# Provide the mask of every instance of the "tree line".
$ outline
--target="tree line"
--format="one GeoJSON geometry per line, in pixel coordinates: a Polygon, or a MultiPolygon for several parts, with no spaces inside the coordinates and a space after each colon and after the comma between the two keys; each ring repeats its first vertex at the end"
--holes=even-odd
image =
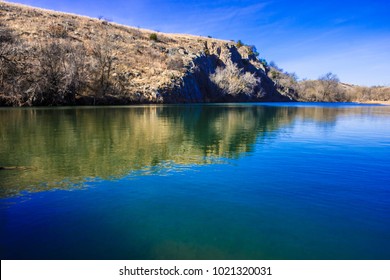
{"type": "Polygon", "coordinates": [[[267,68],[267,74],[274,82],[279,91],[288,96],[298,101],[309,102],[345,102],[356,101],[360,102],[369,101],[390,101],[390,87],[369,87],[349,85],[341,83],[337,75],[331,72],[325,74],[321,76],[316,80],[309,80],[305,79],[300,81],[295,73],[290,73],[277,66],[274,62],[271,62],[267,68]]]}

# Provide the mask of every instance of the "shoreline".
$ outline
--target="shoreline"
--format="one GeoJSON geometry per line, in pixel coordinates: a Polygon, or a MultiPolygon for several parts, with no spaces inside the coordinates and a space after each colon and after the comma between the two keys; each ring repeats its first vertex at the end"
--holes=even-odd
{"type": "MultiPolygon", "coordinates": [[[[163,103],[165,102],[136,102],[125,99],[121,99],[99,100],[95,100],[95,102],[88,102],[92,100],[83,99],[85,100],[78,100],[74,103],[70,104],[63,103],[63,104],[36,105],[23,104],[19,106],[13,106],[4,102],[3,104],[1,101],[1,94],[0,97],[0,108],[30,108],[39,107],[43,108],[66,107],[72,107],[105,106],[134,106],[157,105],[176,105],[205,104],[222,103],[220,104],[229,103],[243,103],[241,104],[250,103],[299,103],[303,104],[308,103],[351,103],[351,101],[331,102],[325,102],[317,101],[319,102],[296,101],[275,101],[265,100],[243,101],[226,101],[204,102],[181,102],[175,103],[169,102],[163,103]]],[[[390,106],[390,101],[352,101],[352,103],[366,105],[375,105],[390,106]]]]}
{"type": "Polygon", "coordinates": [[[390,106],[390,101],[362,101],[364,102],[360,101],[356,101],[356,103],[362,104],[366,104],[375,105],[373,104],[379,105],[390,106]]]}

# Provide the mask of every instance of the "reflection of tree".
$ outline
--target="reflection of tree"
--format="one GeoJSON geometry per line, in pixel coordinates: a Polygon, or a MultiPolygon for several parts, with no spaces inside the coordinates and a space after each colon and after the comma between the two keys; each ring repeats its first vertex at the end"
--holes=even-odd
{"type": "Polygon", "coordinates": [[[140,170],[166,162],[172,162],[178,164],[208,164],[211,158],[236,158],[252,149],[257,137],[266,138],[269,132],[274,131],[298,117],[329,123],[334,122],[338,115],[359,110],[314,107],[310,108],[233,105],[196,105],[192,106],[164,106],[101,108],[89,108],[8,110],[0,110],[0,166],[24,166],[32,168],[24,170],[0,171],[0,192],[5,195],[28,188],[35,190],[54,187],[49,182],[69,182],[55,187],[68,187],[70,182],[82,182],[86,178],[106,178],[123,176],[134,170],[140,170]]]}

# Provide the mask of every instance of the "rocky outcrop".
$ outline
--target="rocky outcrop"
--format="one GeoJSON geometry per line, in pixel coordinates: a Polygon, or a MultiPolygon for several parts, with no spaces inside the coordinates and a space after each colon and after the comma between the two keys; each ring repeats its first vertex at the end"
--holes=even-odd
{"type": "Polygon", "coordinates": [[[294,101],[278,92],[273,81],[266,75],[266,69],[258,60],[255,56],[250,54],[250,48],[246,47],[237,48],[236,46],[229,44],[218,44],[214,42],[209,47],[206,41],[204,52],[201,53],[192,60],[189,68],[181,79],[180,83],[175,84],[173,88],[165,90],[161,90],[159,96],[163,103],[191,103],[214,102],[244,102],[267,101],[294,101]],[[248,72],[259,78],[259,83],[252,93],[246,94],[230,95],[220,91],[210,78],[215,72],[218,67],[224,67],[229,63],[234,63],[241,69],[243,73],[248,72]]]}

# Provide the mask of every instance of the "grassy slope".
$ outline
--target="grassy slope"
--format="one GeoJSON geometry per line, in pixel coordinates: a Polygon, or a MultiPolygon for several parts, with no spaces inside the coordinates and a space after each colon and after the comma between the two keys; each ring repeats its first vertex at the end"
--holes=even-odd
{"type": "Polygon", "coordinates": [[[115,59],[121,63],[115,63],[113,73],[118,72],[124,72],[129,74],[134,77],[132,81],[136,87],[142,87],[147,82],[153,86],[169,83],[172,75],[179,76],[184,72],[179,69],[169,69],[168,65],[169,61],[168,50],[173,48],[177,48],[182,51],[187,50],[190,54],[184,57],[184,64],[189,63],[191,56],[203,51],[205,41],[216,41],[218,40],[188,35],[181,35],[157,33],[158,39],[156,42],[149,39],[151,33],[156,33],[149,30],[134,28],[87,17],[29,7],[22,5],[2,2],[0,7],[1,11],[0,16],[1,21],[16,32],[23,39],[32,43],[46,43],[52,39],[50,34],[57,28],[66,30],[66,40],[73,41],[83,42],[88,48],[97,43],[106,44],[112,48],[115,59]]]}

